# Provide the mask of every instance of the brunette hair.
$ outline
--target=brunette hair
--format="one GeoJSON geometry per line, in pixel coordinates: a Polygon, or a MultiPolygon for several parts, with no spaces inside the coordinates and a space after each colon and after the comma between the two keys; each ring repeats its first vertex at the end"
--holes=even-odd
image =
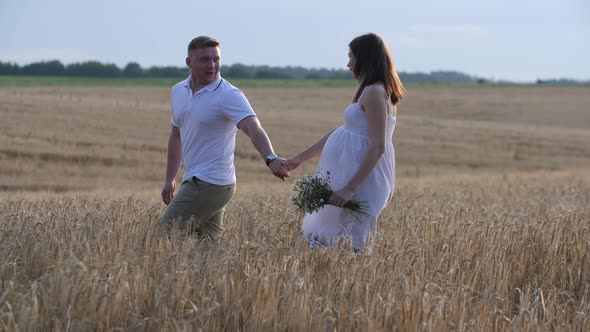
{"type": "Polygon", "coordinates": [[[382,83],[390,97],[391,101],[394,105],[398,103],[403,99],[405,90],[395,68],[393,60],[387,47],[381,38],[372,32],[355,38],[349,43],[350,49],[356,59],[356,63],[353,69],[354,74],[359,80],[359,85],[352,101],[357,102],[364,87],[377,83],[382,83]]]}

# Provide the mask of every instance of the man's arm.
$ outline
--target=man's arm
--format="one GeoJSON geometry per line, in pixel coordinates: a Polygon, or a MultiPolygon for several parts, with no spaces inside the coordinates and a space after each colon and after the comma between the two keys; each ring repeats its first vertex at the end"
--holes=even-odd
{"type": "Polygon", "coordinates": [[[181,136],[179,128],[172,126],[168,143],[167,162],[165,182],[161,193],[164,204],[168,205],[174,196],[174,193],[176,185],[175,179],[181,166],[182,154],[181,136]]]}
{"type": "MultiPolygon", "coordinates": [[[[257,150],[264,161],[267,156],[274,153],[273,147],[269,138],[256,116],[251,116],[244,119],[238,124],[238,128],[244,132],[250,139],[253,145],[257,150]]],[[[268,166],[273,174],[283,180],[290,175],[287,170],[283,166],[283,159],[278,158],[270,162],[268,166]]]]}

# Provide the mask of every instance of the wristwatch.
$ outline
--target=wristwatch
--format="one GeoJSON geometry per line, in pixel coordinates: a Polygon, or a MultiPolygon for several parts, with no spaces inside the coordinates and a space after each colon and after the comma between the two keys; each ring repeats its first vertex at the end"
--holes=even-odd
{"type": "Polygon", "coordinates": [[[268,155],[267,154],[266,160],[265,162],[268,167],[270,163],[274,160],[278,158],[278,156],[276,154],[272,153],[268,155]]]}

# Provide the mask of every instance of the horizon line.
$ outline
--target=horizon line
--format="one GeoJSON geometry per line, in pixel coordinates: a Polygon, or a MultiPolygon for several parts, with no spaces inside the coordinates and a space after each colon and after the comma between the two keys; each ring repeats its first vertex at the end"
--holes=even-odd
{"type": "MultiPolygon", "coordinates": [[[[530,80],[494,78],[490,78],[454,69],[435,69],[437,70],[413,71],[396,70],[401,74],[423,74],[430,75],[436,73],[455,73],[465,75],[477,80],[483,79],[484,80],[499,82],[515,82],[528,83],[542,81],[557,81],[561,80],[572,81],[582,83],[590,83],[590,78],[580,79],[563,76],[557,76],[546,78],[538,77],[530,80]]],[[[118,69],[123,69],[130,64],[137,64],[142,69],[171,67],[180,69],[189,68],[185,66],[167,65],[149,65],[145,66],[136,61],[129,61],[124,65],[121,66],[114,62],[103,61],[94,59],[83,60],[79,60],[67,63],[59,59],[41,60],[29,62],[25,64],[20,64],[16,61],[13,61],[0,59],[0,63],[12,64],[21,67],[21,68],[32,64],[45,63],[56,61],[60,63],[66,67],[70,65],[86,63],[91,62],[95,62],[106,65],[115,65],[118,69]]],[[[223,65],[220,67],[240,65],[247,67],[266,67],[279,69],[290,68],[300,68],[306,70],[350,71],[348,69],[332,67],[308,67],[301,65],[285,65],[281,66],[277,65],[262,64],[247,64],[240,62],[236,62],[223,65]]]]}

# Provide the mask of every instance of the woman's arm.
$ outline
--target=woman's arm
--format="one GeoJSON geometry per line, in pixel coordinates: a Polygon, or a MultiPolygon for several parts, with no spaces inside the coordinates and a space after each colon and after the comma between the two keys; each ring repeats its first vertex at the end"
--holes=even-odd
{"type": "Polygon", "coordinates": [[[300,166],[303,162],[316,156],[320,154],[327,140],[332,133],[336,129],[334,128],[312,145],[300,153],[286,160],[285,164],[290,171],[300,166]]]}
{"type": "Polygon", "coordinates": [[[369,147],[357,171],[345,186],[336,191],[330,199],[330,204],[341,207],[351,200],[354,193],[371,172],[385,151],[386,142],[387,110],[387,100],[385,99],[383,86],[375,85],[368,86],[363,99],[361,102],[361,108],[365,111],[368,122],[368,131],[370,142],[369,147]]]}

